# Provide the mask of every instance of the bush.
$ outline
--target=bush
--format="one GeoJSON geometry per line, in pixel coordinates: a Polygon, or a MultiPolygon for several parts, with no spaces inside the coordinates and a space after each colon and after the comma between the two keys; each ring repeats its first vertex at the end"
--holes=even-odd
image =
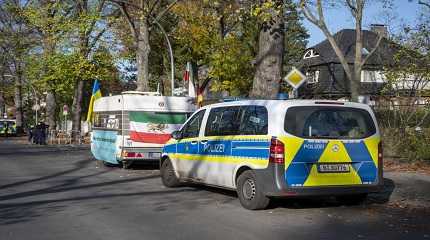
{"type": "Polygon", "coordinates": [[[402,129],[394,128],[382,128],[381,130],[384,143],[384,150],[387,157],[395,157],[405,159],[411,161],[430,161],[430,128],[425,128],[418,131],[414,128],[406,128],[402,129]]]}

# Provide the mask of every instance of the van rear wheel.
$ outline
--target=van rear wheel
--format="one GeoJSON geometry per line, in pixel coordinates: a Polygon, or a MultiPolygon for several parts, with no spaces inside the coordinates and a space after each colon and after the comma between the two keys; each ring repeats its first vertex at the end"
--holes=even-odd
{"type": "Polygon", "coordinates": [[[240,175],[237,180],[237,193],[241,204],[245,209],[253,210],[266,209],[270,202],[270,199],[262,193],[261,185],[257,182],[256,177],[254,172],[250,170],[247,170],[240,175]]]}
{"type": "Polygon", "coordinates": [[[170,160],[171,159],[165,159],[162,163],[161,168],[160,166],[160,171],[162,182],[166,187],[170,187],[171,188],[180,186],[180,182],[174,171],[173,166],[170,160]]]}

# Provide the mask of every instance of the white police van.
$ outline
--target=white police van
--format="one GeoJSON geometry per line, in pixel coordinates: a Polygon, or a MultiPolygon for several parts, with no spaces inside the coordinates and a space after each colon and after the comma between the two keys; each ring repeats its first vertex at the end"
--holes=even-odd
{"type": "Polygon", "coordinates": [[[187,120],[180,130],[172,133],[173,138],[164,146],[160,165],[162,181],[165,186],[172,187],[178,186],[182,182],[190,181],[230,189],[237,191],[241,204],[248,209],[264,209],[269,203],[270,197],[279,197],[317,195],[337,195],[341,200],[356,201],[364,200],[368,193],[379,191],[382,184],[382,150],[379,132],[374,114],[368,105],[349,102],[304,100],[249,100],[208,105],[198,110],[187,120]]]}

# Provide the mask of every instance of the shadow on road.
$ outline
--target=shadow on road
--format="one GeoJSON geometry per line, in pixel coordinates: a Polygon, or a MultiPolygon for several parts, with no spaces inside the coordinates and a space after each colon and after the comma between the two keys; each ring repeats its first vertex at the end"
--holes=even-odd
{"type": "Polygon", "coordinates": [[[53,174],[37,178],[27,180],[8,184],[0,186],[0,190],[12,187],[16,187],[25,184],[36,182],[58,177],[78,171],[84,168],[88,165],[93,162],[91,159],[86,159],[76,162],[74,165],[75,167],[71,169],[63,171],[53,174]]]}
{"type": "Polygon", "coordinates": [[[296,209],[317,208],[322,208],[341,207],[347,205],[362,205],[383,204],[388,202],[395,188],[395,184],[393,180],[384,177],[384,185],[380,193],[373,193],[369,194],[367,198],[364,202],[355,204],[347,203],[339,201],[334,197],[325,196],[319,197],[296,197],[285,199],[275,199],[272,202],[270,207],[273,208],[279,207],[296,209]]]}
{"type": "Polygon", "coordinates": [[[58,203],[72,202],[78,202],[90,200],[101,199],[106,200],[106,199],[130,197],[139,196],[143,196],[171,194],[183,192],[196,192],[201,190],[195,189],[185,188],[187,189],[174,189],[158,191],[147,191],[127,193],[113,194],[99,194],[91,196],[85,196],[44,200],[34,201],[15,203],[10,203],[0,204],[0,225],[12,224],[29,221],[37,217],[44,215],[52,214],[61,210],[66,207],[70,204],[58,205],[58,203]],[[49,205],[54,204],[56,205],[49,205]]]}
{"type": "MultiPolygon", "coordinates": [[[[339,207],[352,204],[347,204],[343,202],[338,201],[335,197],[323,196],[321,197],[300,197],[280,198],[276,198],[272,199],[271,204],[268,208],[279,208],[277,207],[295,209],[320,208],[324,208],[339,207]]],[[[369,194],[368,198],[362,203],[354,204],[356,205],[360,205],[383,204],[388,202],[395,188],[395,184],[393,180],[386,178],[384,180],[384,186],[381,192],[369,194]]],[[[191,183],[186,183],[185,186],[191,187],[200,191],[207,191],[212,193],[224,195],[233,198],[237,198],[237,194],[235,191],[191,183]]]]}

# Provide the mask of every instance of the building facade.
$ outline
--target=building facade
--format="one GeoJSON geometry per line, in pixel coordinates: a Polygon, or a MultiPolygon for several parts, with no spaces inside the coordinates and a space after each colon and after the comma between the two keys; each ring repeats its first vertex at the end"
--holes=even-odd
{"type": "MultiPolygon", "coordinates": [[[[348,98],[350,95],[350,82],[336,54],[327,39],[307,49],[303,56],[300,67],[302,71],[307,77],[307,83],[303,85],[299,90],[299,95],[304,98],[320,98],[335,99],[348,98]]],[[[387,81],[386,81],[383,68],[390,65],[397,49],[397,45],[388,40],[386,28],[381,25],[372,25],[371,30],[362,30],[363,47],[361,51],[363,59],[374,49],[378,42],[379,36],[383,37],[378,47],[365,63],[361,75],[360,94],[359,101],[366,103],[370,103],[380,93],[387,81]]],[[[343,29],[335,34],[334,38],[352,70],[354,68],[356,33],[355,29],[343,29]]]]}

